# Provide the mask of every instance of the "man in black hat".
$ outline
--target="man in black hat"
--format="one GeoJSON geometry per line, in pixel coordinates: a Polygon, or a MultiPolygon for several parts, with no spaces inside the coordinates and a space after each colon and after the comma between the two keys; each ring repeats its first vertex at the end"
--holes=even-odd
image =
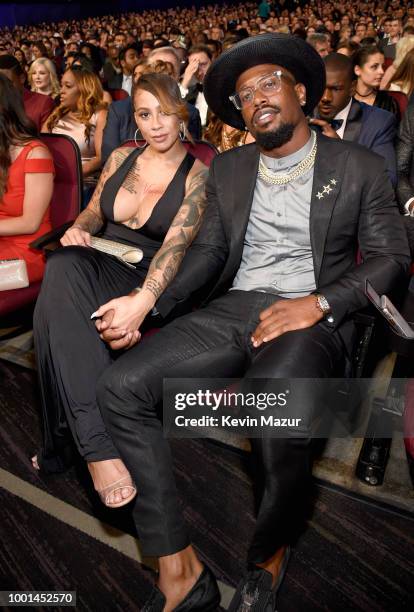
{"type": "MultiPolygon", "coordinates": [[[[162,316],[204,284],[215,282],[204,307],[176,320],[146,341],[127,351],[107,370],[98,387],[99,404],[111,434],[139,489],[133,512],[144,554],[160,557],[160,580],[144,610],[214,610],[218,602],[212,573],[202,567],[190,543],[178,503],[169,451],[156,408],[162,397],[162,379],[200,375],[204,377],[237,377],[244,374],[247,379],[320,378],[342,375],[354,339],[353,313],[367,304],[363,289],[367,277],[379,293],[387,293],[404,278],[410,261],[406,236],[382,158],[352,143],[317,135],[309,129],[307,118],[317,104],[325,88],[324,64],[315,50],[301,39],[283,34],[267,34],[242,41],[213,62],[205,79],[205,94],[210,108],[225,123],[252,132],[256,143],[228,151],[213,160],[207,185],[208,205],[204,222],[173,283],[160,299],[155,285],[149,289],[162,316]],[[356,266],[357,245],[365,263],[356,266]]],[[[256,479],[263,483],[255,532],[249,549],[247,570],[228,609],[272,612],[276,607],[276,594],[286,569],[289,547],[303,528],[311,473],[311,439],[306,432],[300,437],[252,439],[252,452],[257,461],[256,479]]],[[[110,316],[96,325],[106,341],[115,348],[134,343],[134,331],[110,329],[110,316]]],[[[318,395],[308,395],[300,406],[305,417],[318,408],[318,395]]]]}

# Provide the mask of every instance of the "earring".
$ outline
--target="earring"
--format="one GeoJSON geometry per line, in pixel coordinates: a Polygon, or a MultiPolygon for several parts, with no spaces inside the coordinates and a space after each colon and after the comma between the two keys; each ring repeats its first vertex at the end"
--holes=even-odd
{"type": "Polygon", "coordinates": [[[137,134],[141,133],[140,132],[140,130],[138,128],[135,132],[134,137],[134,141],[137,148],[145,148],[147,145],[148,144],[146,140],[144,140],[144,144],[143,145],[139,145],[137,141],[137,134]]]}
{"type": "Polygon", "coordinates": [[[301,106],[304,106],[306,104],[306,100],[301,100],[300,102],[301,106]]]}
{"type": "Polygon", "coordinates": [[[181,141],[184,141],[186,136],[186,130],[184,122],[182,121],[179,126],[179,137],[181,141]]]}

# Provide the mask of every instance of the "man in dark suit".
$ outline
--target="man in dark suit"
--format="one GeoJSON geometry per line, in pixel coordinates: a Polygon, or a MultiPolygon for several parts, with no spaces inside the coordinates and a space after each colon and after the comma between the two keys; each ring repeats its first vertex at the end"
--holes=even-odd
{"type": "Polygon", "coordinates": [[[317,108],[317,118],[311,120],[312,124],[318,126],[324,135],[333,138],[340,138],[360,144],[384,157],[392,184],[396,185],[396,157],[394,144],[397,129],[395,116],[390,112],[359,102],[353,98],[355,79],[352,63],[348,57],[337,53],[333,53],[324,58],[326,73],[326,87],[317,108]]]}
{"type": "MultiPolygon", "coordinates": [[[[354,340],[353,313],[368,303],[363,291],[366,277],[382,295],[404,280],[410,262],[407,241],[383,158],[357,145],[311,132],[306,116],[315,108],[325,88],[325,70],[319,54],[302,39],[281,34],[266,34],[244,40],[220,56],[212,65],[204,81],[206,101],[221,121],[238,129],[248,128],[257,142],[228,151],[213,160],[207,185],[208,202],[202,227],[173,281],[161,297],[155,285],[148,289],[157,299],[156,307],[163,317],[202,285],[214,283],[203,308],[175,320],[153,336],[125,352],[107,371],[98,385],[98,401],[110,433],[140,490],[133,511],[144,554],[160,557],[160,579],[144,612],[167,609],[216,610],[217,603],[212,573],[203,568],[190,543],[177,498],[168,443],[164,436],[156,405],[162,400],[162,379],[194,376],[263,379],[261,390],[268,390],[271,379],[323,378],[342,375],[354,340]],[[364,262],[357,266],[355,252],[357,240],[364,262]]],[[[273,611],[289,555],[289,548],[304,526],[311,472],[311,437],[306,425],[298,434],[279,438],[268,435],[252,439],[252,451],[256,461],[255,480],[262,485],[256,526],[248,555],[249,567],[236,592],[228,610],[273,611]]],[[[301,399],[296,405],[307,423],[320,404],[319,384],[304,396],[301,380],[293,381],[292,392],[301,399]]],[[[96,326],[113,348],[130,345],[134,331],[111,329],[110,316],[96,326]]],[[[194,204],[188,202],[188,216],[192,217],[194,204]]]]}
{"type": "MultiPolygon", "coordinates": [[[[114,149],[118,147],[127,140],[131,140],[139,136],[134,116],[133,106],[131,96],[120,101],[114,102],[110,105],[106,124],[103,135],[102,148],[102,159],[105,162],[114,149]]],[[[173,66],[176,80],[178,81],[179,75],[180,62],[174,48],[168,47],[153,50],[148,59],[150,63],[159,60],[170,62],[173,66]]],[[[201,139],[201,124],[199,112],[193,105],[187,102],[187,107],[189,115],[188,131],[195,140],[201,139]]]]}
{"type": "Polygon", "coordinates": [[[49,96],[30,91],[24,87],[26,76],[19,62],[15,57],[8,55],[4,55],[0,57],[0,72],[4,73],[13,83],[14,85],[21,93],[26,114],[35,124],[39,132],[40,132],[44,123],[52,112],[55,106],[53,99],[49,96]]]}
{"type": "Polygon", "coordinates": [[[120,50],[119,59],[122,71],[118,74],[114,74],[110,80],[108,80],[107,85],[109,89],[124,89],[129,95],[131,94],[133,78],[133,71],[139,60],[138,52],[135,45],[130,45],[120,50]]]}

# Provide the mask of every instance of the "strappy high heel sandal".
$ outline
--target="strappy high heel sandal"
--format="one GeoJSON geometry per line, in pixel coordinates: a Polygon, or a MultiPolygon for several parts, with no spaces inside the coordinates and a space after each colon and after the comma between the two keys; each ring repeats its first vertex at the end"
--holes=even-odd
{"type": "Polygon", "coordinates": [[[137,490],[129,474],[122,478],[108,485],[102,489],[97,489],[97,493],[98,493],[103,504],[110,508],[118,508],[123,506],[129,503],[137,494],[137,490]],[[115,493],[123,489],[129,489],[130,493],[127,497],[118,502],[109,503],[110,497],[115,493]]]}

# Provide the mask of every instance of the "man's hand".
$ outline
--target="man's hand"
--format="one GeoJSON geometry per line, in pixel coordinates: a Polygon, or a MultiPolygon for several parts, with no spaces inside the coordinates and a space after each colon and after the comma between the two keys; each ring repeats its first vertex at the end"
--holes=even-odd
{"type": "Polygon", "coordinates": [[[137,330],[128,332],[124,330],[116,330],[111,327],[115,312],[114,308],[106,311],[102,317],[96,321],[95,325],[101,339],[108,344],[112,350],[125,350],[130,348],[136,344],[141,339],[141,333],[137,330]]]}
{"type": "Polygon", "coordinates": [[[184,72],[181,85],[186,89],[188,89],[192,79],[196,74],[198,70],[199,66],[199,59],[194,56],[189,59],[188,64],[184,72]]]}
{"type": "Polygon", "coordinates": [[[320,119],[313,118],[309,120],[309,124],[312,125],[316,125],[322,128],[322,134],[328,137],[333,138],[340,139],[340,138],[337,133],[331,125],[327,121],[320,119]]]}
{"type": "Polygon", "coordinates": [[[313,294],[305,297],[292,299],[281,299],[265,310],[260,313],[260,323],[252,334],[252,343],[255,348],[259,347],[262,343],[267,342],[276,338],[287,332],[307,328],[312,326],[323,319],[323,314],[318,308],[316,304],[316,298],[313,294]]]}

